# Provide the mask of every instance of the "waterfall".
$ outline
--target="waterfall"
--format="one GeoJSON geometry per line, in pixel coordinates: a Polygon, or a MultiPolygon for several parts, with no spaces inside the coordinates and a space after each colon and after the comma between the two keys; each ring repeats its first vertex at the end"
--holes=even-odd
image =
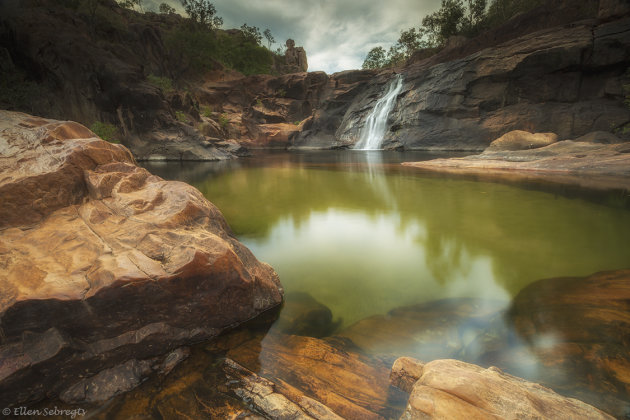
{"type": "Polygon", "coordinates": [[[353,148],[357,150],[377,150],[381,149],[381,145],[387,128],[387,122],[389,114],[394,106],[395,101],[403,86],[403,77],[399,73],[388,85],[386,93],[378,100],[369,115],[367,116],[365,125],[361,132],[360,139],[353,148]]]}

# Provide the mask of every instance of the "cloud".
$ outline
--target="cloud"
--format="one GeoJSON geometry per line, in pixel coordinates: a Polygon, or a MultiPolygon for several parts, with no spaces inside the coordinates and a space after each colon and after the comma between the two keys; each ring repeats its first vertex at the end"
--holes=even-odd
{"type": "MultiPolygon", "coordinates": [[[[297,46],[303,46],[306,51],[309,65],[309,71],[321,70],[331,73],[343,70],[360,68],[368,51],[375,46],[382,46],[386,49],[398,39],[401,30],[419,26],[423,17],[439,8],[441,0],[257,0],[214,0],[218,15],[224,18],[224,28],[240,27],[244,23],[259,27],[261,31],[269,28],[276,40],[275,48],[290,38],[294,39],[297,46]]],[[[181,9],[179,1],[169,0],[169,3],[181,9]]],[[[156,3],[160,0],[149,0],[156,3]]]]}

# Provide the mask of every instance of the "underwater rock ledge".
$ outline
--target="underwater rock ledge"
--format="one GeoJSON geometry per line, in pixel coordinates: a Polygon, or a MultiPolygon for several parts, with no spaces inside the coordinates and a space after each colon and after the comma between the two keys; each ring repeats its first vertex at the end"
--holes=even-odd
{"type": "Polygon", "coordinates": [[[68,402],[97,401],[125,391],[140,383],[150,371],[170,371],[173,360],[186,358],[181,350],[162,359],[156,357],[184,345],[206,339],[280,304],[284,293],[277,275],[270,265],[258,261],[250,251],[233,237],[221,212],[196,189],[182,182],[166,181],[137,166],[132,155],[125,147],[105,142],[79,123],[44,119],[16,112],[0,111],[0,314],[0,405],[4,407],[59,396],[68,402]],[[93,389],[105,380],[108,390],[100,397],[93,389]],[[122,383],[111,384],[111,377],[122,383]]]}

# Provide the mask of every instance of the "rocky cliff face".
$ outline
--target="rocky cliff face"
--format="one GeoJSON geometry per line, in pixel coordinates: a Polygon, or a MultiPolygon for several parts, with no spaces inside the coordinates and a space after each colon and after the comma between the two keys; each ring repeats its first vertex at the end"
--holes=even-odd
{"type": "Polygon", "coordinates": [[[78,123],[47,120],[23,114],[1,111],[0,120],[0,290],[0,405],[4,406],[37,400],[47,395],[59,396],[66,401],[103,401],[138,384],[152,370],[166,369],[158,357],[184,344],[210,338],[281,303],[283,293],[276,273],[266,264],[260,262],[232,236],[222,214],[195,189],[184,183],[168,182],[135,165],[133,157],[125,147],[104,142],[78,123]]]}
{"type": "MultiPolygon", "coordinates": [[[[481,150],[502,134],[512,130],[549,131],[558,134],[561,139],[574,138],[596,130],[610,131],[622,130],[630,124],[630,111],[623,103],[626,72],[630,63],[630,19],[626,18],[606,23],[587,21],[536,32],[462,58],[437,64],[430,59],[414,63],[399,71],[405,76],[405,83],[389,119],[390,128],[384,139],[384,148],[459,150],[481,150]]],[[[392,76],[392,71],[377,74],[341,113],[345,112],[341,124],[327,126],[320,121],[318,130],[302,133],[296,138],[295,145],[306,146],[318,144],[308,139],[334,136],[334,146],[352,146],[358,139],[368,113],[382,93],[384,86],[392,76]]]]}

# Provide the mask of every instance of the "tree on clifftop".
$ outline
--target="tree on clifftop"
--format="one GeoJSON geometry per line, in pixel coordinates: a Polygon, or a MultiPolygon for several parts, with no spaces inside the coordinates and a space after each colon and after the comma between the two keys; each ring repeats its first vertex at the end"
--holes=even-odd
{"type": "Polygon", "coordinates": [[[384,67],[386,63],[386,54],[384,49],[380,46],[371,49],[368,53],[362,65],[362,69],[375,69],[384,67]]]}
{"type": "Polygon", "coordinates": [[[223,23],[223,19],[216,15],[216,8],[209,0],[180,0],[183,7],[190,18],[198,25],[212,29],[219,28],[223,23]]]}

